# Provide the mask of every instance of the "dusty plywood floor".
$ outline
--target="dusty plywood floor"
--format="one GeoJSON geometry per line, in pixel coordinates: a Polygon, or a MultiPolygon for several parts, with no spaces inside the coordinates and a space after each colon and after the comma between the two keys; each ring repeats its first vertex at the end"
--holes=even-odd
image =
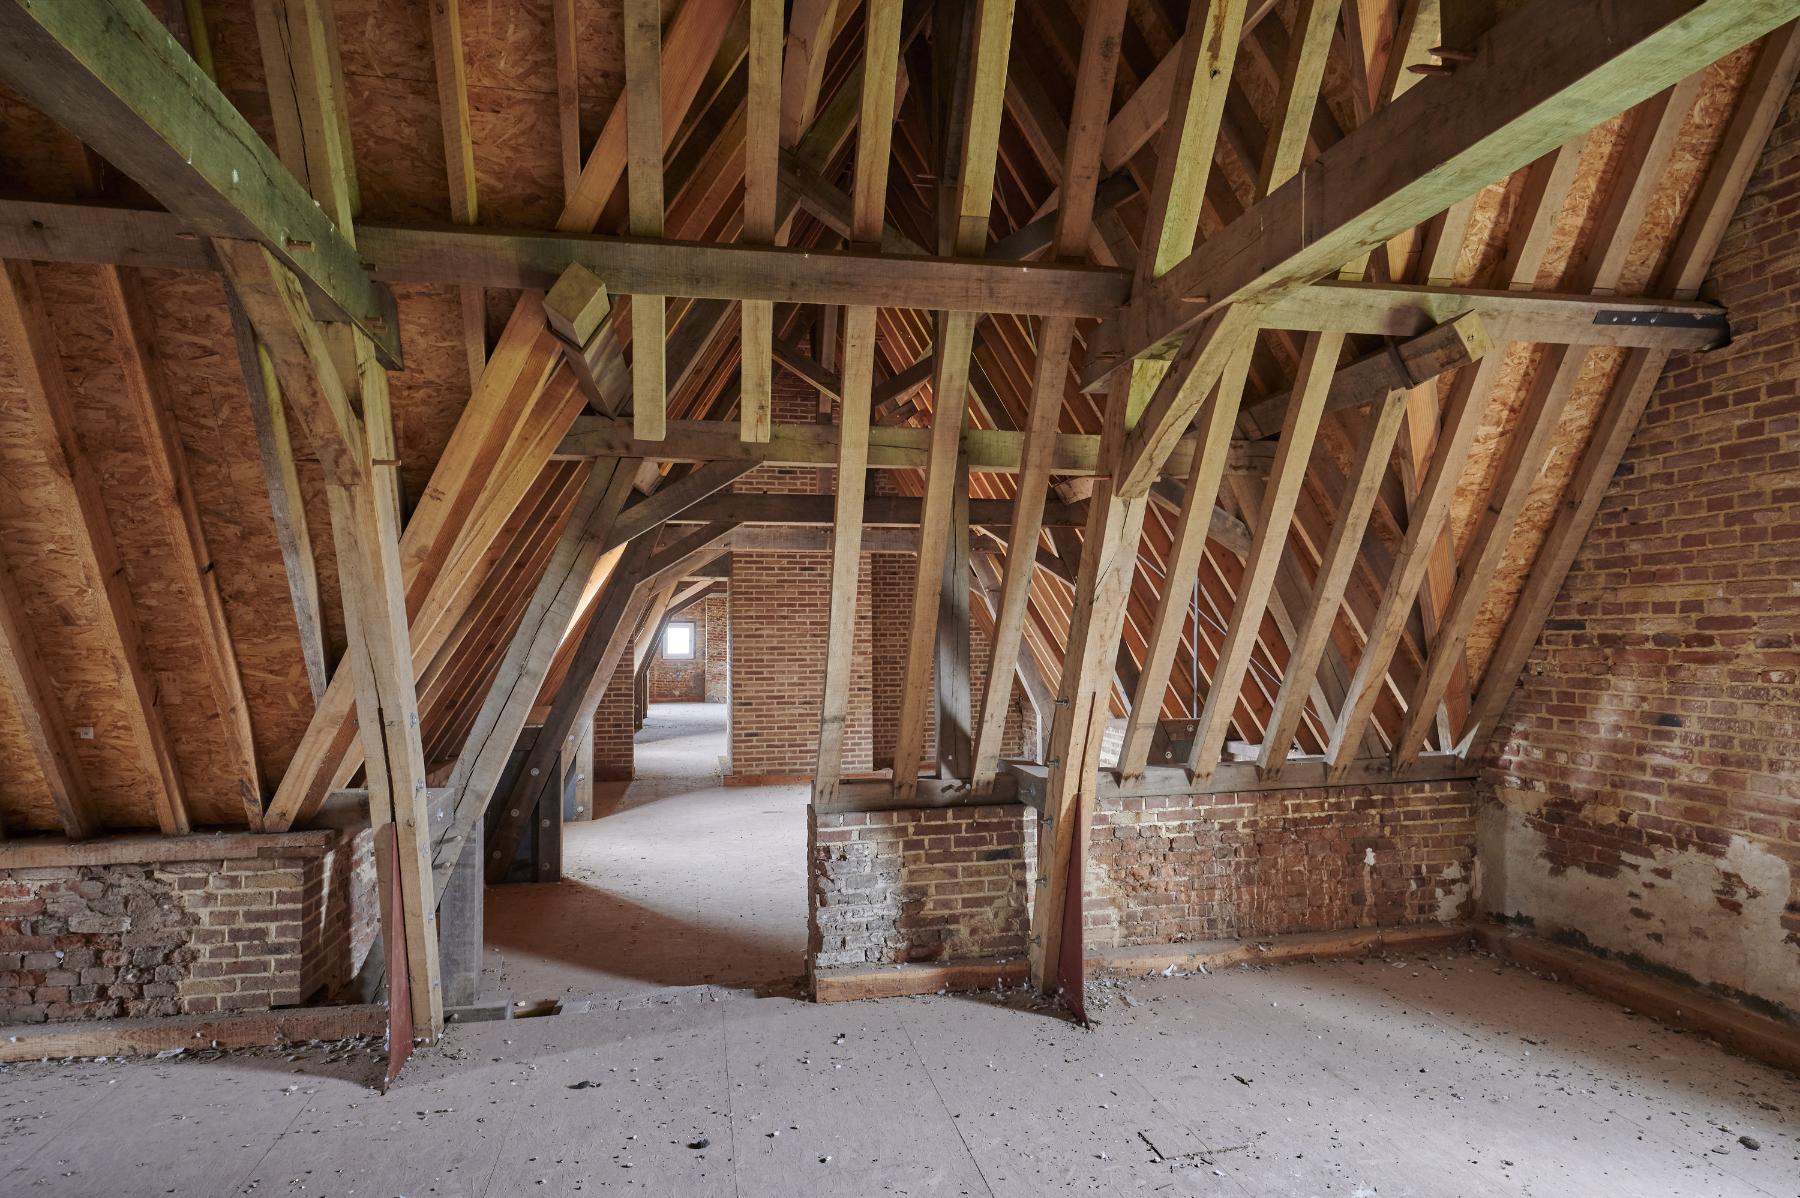
{"type": "Polygon", "coordinates": [[[1084,1032],[1026,1008],[986,998],[931,997],[829,1007],[697,986],[626,998],[583,1014],[452,1028],[441,1047],[419,1052],[396,1091],[381,1097],[365,1086],[376,1064],[271,1053],[230,1058],[15,1066],[0,1074],[0,1192],[22,1194],[480,1195],[609,1192],[679,1195],[1150,1193],[1252,1195],[1793,1195],[1800,1186],[1800,1083],[1570,989],[1470,953],[1139,980],[1108,988],[1097,1029],[1084,1032]]]}

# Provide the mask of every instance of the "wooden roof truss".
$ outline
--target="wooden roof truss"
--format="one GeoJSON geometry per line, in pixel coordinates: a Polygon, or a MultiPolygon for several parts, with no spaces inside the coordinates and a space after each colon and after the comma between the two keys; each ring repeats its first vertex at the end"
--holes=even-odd
{"type": "MultiPolygon", "coordinates": [[[[1042,809],[1032,976],[1053,986],[1082,863],[1076,832],[1099,795],[1443,776],[1479,758],[1666,359],[1722,340],[1725,317],[1698,288],[1799,65],[1798,0],[1531,0],[1503,7],[1420,0],[1200,0],[1175,2],[712,0],[618,5],[623,75],[609,111],[588,93],[582,13],[554,3],[555,220],[486,223],[508,185],[488,180],[467,29],[455,0],[422,6],[444,169],[433,190],[449,221],[402,220],[360,183],[351,148],[359,117],[330,0],[264,0],[251,21],[270,139],[240,112],[187,5],[165,26],[136,0],[48,6],[0,0],[0,81],[88,148],[76,187],[0,200],[0,338],[49,479],[34,501],[61,515],[96,611],[94,650],[119,666],[117,708],[150,822],[173,834],[202,822],[150,667],[107,507],[76,427],[35,263],[90,263],[171,557],[160,565],[195,636],[191,675],[222,716],[214,732],[242,823],[274,832],[305,823],[362,773],[401,877],[411,943],[431,945],[434,901],[528,720],[545,721],[490,850],[497,871],[547,788],[552,758],[594,708],[639,627],[654,632],[686,575],[732,548],[830,548],[831,617],[813,801],[823,808],[1027,796],[1042,809]],[[309,716],[277,747],[259,722],[264,696],[233,635],[229,559],[217,551],[158,354],[153,272],[219,276],[250,418],[309,716]],[[916,572],[896,761],[915,762],[936,712],[937,774],[845,783],[841,758],[860,554],[911,552],[916,572]],[[394,293],[448,287],[462,401],[421,487],[401,482],[408,408],[392,396],[420,352],[394,293]],[[1048,728],[1039,765],[1001,762],[1009,688],[969,705],[969,620],[987,628],[999,677],[1018,677],[1048,728]],[[828,529],[821,500],[719,494],[759,462],[836,467],[828,529]],[[777,370],[816,389],[822,421],[773,420],[777,370]],[[869,469],[889,471],[902,499],[864,492],[869,469]],[[151,207],[94,167],[114,167],[161,206],[151,207]],[[350,669],[330,670],[339,624],[350,669]]],[[[85,836],[123,822],[53,683],[40,590],[0,539],[0,650],[9,737],[44,785],[0,802],[0,824],[85,836]]],[[[440,1026],[434,959],[423,946],[408,961],[416,1025],[440,1026]]]]}

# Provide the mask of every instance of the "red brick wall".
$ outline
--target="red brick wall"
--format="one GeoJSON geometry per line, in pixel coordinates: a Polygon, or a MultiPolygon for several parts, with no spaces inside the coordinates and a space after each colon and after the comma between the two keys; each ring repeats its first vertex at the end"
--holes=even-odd
{"type": "MultiPolygon", "coordinates": [[[[873,762],[876,768],[891,768],[900,714],[916,558],[910,554],[885,554],[870,554],[871,601],[873,613],[872,666],[874,681],[873,716],[873,762]]],[[[923,755],[926,761],[935,761],[935,724],[927,727],[927,739],[923,755]]]]}
{"type": "MultiPolygon", "coordinates": [[[[825,552],[734,552],[730,590],[731,776],[740,781],[771,777],[810,777],[815,767],[829,615],[830,554],[825,552]]],[[[870,771],[872,749],[869,555],[862,556],[843,767],[847,773],[870,771]]]]}
{"type": "Polygon", "coordinates": [[[1429,783],[1116,799],[1106,801],[1095,814],[1083,910],[1089,946],[1136,945],[1459,920],[1470,917],[1476,834],[1476,792],[1471,782],[1429,783]]]}
{"type": "Polygon", "coordinates": [[[648,697],[650,702],[705,702],[709,644],[708,624],[711,599],[689,606],[671,621],[687,621],[694,624],[694,655],[685,659],[670,659],[665,656],[663,642],[659,641],[648,665],[648,697]]]}
{"type": "Polygon", "coordinates": [[[203,1013],[296,1005],[316,993],[335,997],[360,967],[373,939],[379,913],[369,836],[324,831],[232,839],[211,857],[204,843],[193,846],[194,860],[132,861],[132,848],[93,842],[104,863],[7,867],[0,852],[0,1023],[203,1013]]]}
{"type": "Polygon", "coordinates": [[[633,660],[634,638],[621,655],[613,676],[596,708],[594,718],[594,779],[598,781],[622,781],[634,778],[635,764],[634,742],[636,727],[633,682],[633,660]]]}
{"type": "Polygon", "coordinates": [[[810,830],[811,882],[810,925],[812,962],[816,968],[1020,956],[1025,952],[1028,927],[1025,888],[1025,823],[1030,810],[1017,806],[986,806],[953,809],[813,815],[810,830]]]}
{"type": "Polygon", "coordinates": [[[1671,360],[1559,598],[1496,736],[1483,829],[1483,909],[1733,992],[1800,1012],[1800,691],[1800,328],[1800,114],[1791,102],[1720,251],[1711,284],[1731,315],[1731,346],[1671,360]]]}
{"type": "MultiPolygon", "coordinates": [[[[874,615],[873,656],[874,690],[874,763],[877,768],[892,767],[904,681],[917,562],[913,554],[871,554],[870,558],[871,600],[874,615]]],[[[971,719],[978,719],[986,687],[991,644],[984,628],[972,620],[970,653],[971,719]]],[[[1031,717],[1029,701],[1015,677],[1011,706],[1002,746],[1003,755],[1021,755],[1027,752],[1027,722],[1031,717]]],[[[936,718],[928,719],[921,759],[921,772],[936,773],[936,718]]]]}
{"type": "Polygon", "coordinates": [[[729,605],[726,596],[714,594],[704,602],[706,639],[705,650],[705,701],[711,703],[727,703],[729,699],[729,605]]]}

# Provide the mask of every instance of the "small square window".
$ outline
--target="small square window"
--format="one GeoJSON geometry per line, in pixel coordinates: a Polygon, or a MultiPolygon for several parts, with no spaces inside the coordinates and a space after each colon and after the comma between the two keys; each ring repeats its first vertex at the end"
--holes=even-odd
{"type": "Polygon", "coordinates": [[[664,657],[670,659],[692,659],[695,654],[695,642],[696,624],[691,621],[673,621],[666,627],[662,648],[664,657]]]}

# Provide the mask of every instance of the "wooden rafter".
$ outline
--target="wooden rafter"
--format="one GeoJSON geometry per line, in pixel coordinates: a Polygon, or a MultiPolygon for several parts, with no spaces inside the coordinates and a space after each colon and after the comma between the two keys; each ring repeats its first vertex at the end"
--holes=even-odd
{"type": "Polygon", "coordinates": [[[1472,48],[1474,59],[1448,74],[1427,79],[1328,150],[1155,282],[1096,332],[1084,382],[1093,387],[1132,360],[1233,302],[1271,298],[1329,272],[1452,203],[1684,77],[1694,62],[1712,62],[1794,16],[1789,5],[1777,2],[1747,8],[1730,0],[1649,0],[1621,7],[1596,0],[1537,0],[1509,14],[1472,48]],[[1403,169],[1381,169],[1401,145],[1407,148],[1403,169]],[[1570,27],[1589,31],[1582,38],[1565,35],[1570,27]]]}
{"type": "MultiPolygon", "coordinates": [[[[661,237],[664,226],[663,154],[666,138],[663,126],[661,4],[656,0],[624,0],[626,88],[622,102],[626,107],[630,232],[637,237],[661,237]]],[[[648,440],[660,439],[666,418],[666,303],[662,294],[646,293],[636,296],[632,308],[632,385],[634,426],[638,437],[648,440]]]]}
{"type": "MultiPolygon", "coordinates": [[[[864,305],[847,309],[844,330],[844,395],[840,410],[841,434],[837,464],[837,511],[833,531],[827,650],[812,801],[826,802],[836,795],[841,773],[844,729],[849,693],[849,675],[862,535],[860,516],[865,489],[877,309],[864,305]]],[[[896,94],[902,7],[898,0],[869,0],[865,6],[864,67],[854,177],[853,236],[864,243],[878,240],[884,220],[889,151],[896,94]]]]}
{"type": "MultiPolygon", "coordinates": [[[[1046,318],[1039,332],[1028,419],[1022,444],[1012,532],[995,613],[989,677],[1005,679],[1019,663],[1057,434],[1069,378],[1069,361],[1075,330],[1073,318],[1046,318]]],[[[1119,52],[1118,35],[1126,16],[1124,0],[1105,0],[1090,7],[1077,73],[1075,99],[1061,162],[1062,201],[1057,208],[1053,258],[1080,255],[1090,235],[1094,193],[1119,52]]],[[[997,774],[1006,717],[1002,688],[990,686],[977,719],[971,784],[978,792],[990,789],[997,774]]]]}
{"type": "MultiPolygon", "coordinates": [[[[1486,505],[1462,560],[1457,585],[1444,612],[1426,672],[1414,689],[1393,753],[1395,768],[1403,768],[1416,758],[1435,720],[1446,690],[1530,492],[1553,447],[1561,411],[1585,368],[1587,354],[1558,346],[1546,350],[1527,393],[1486,505]]],[[[1576,290],[1609,291],[1614,289],[1652,194],[1667,165],[1701,77],[1695,75],[1639,106],[1623,156],[1625,171],[1607,197],[1584,256],[1572,268],[1571,282],[1576,290]]]]}
{"type": "MultiPolygon", "coordinates": [[[[933,704],[930,686],[938,638],[939,596],[944,593],[946,552],[957,533],[952,527],[959,479],[966,499],[967,456],[962,447],[976,315],[968,313],[943,313],[938,319],[930,448],[927,459],[914,590],[895,751],[894,779],[896,799],[909,799],[916,789],[927,716],[933,704]]],[[[963,257],[979,257],[986,248],[993,200],[993,179],[1012,34],[1013,0],[980,0],[972,6],[972,39],[965,51],[967,81],[952,119],[963,149],[947,246],[941,248],[963,257]]],[[[966,570],[959,570],[951,583],[955,594],[967,595],[966,570]]],[[[938,687],[959,686],[966,701],[967,680],[939,677],[938,687]]],[[[966,669],[966,652],[954,662],[966,669]]]]}
{"type": "MultiPolygon", "coordinates": [[[[782,0],[750,0],[749,89],[746,107],[745,152],[744,240],[760,244],[773,244],[776,236],[777,176],[780,153],[781,97],[781,53],[783,14],[782,0]]],[[[773,304],[769,301],[745,301],[741,306],[741,346],[740,421],[743,437],[751,441],[766,440],[772,419],[773,331],[773,304]]]]}
{"type": "Polygon", "coordinates": [[[216,705],[235,776],[231,780],[252,831],[262,827],[263,785],[246,697],[213,561],[202,525],[184,450],[160,367],[151,354],[152,328],[148,303],[136,273],[108,266],[99,272],[101,300],[119,347],[124,389],[147,452],[146,459],[174,553],[171,563],[185,605],[197,631],[196,644],[216,705]]]}
{"type": "Polygon", "coordinates": [[[387,365],[399,366],[398,333],[390,302],[363,269],[355,248],[182,47],[138,0],[103,0],[92,4],[47,5],[8,0],[0,8],[0,28],[10,49],[0,60],[0,78],[42,111],[50,115],[145,188],[192,227],[210,235],[258,240],[306,282],[309,292],[374,338],[387,365]]]}
{"type": "Polygon", "coordinates": [[[28,263],[6,262],[0,285],[0,336],[8,344],[33,431],[57,481],[60,504],[74,519],[66,529],[70,546],[96,598],[95,611],[107,650],[117,659],[121,682],[119,696],[138,762],[146,777],[151,809],[163,834],[188,833],[190,824],[184,788],[169,741],[157,687],[145,663],[136,613],[105,507],[101,483],[80,444],[71,403],[34,268],[28,263]]]}
{"type": "MultiPolygon", "coordinates": [[[[475,225],[478,215],[478,190],[474,163],[467,78],[462,35],[461,0],[430,0],[431,39],[452,220],[461,225],[475,225]]],[[[465,351],[472,386],[478,381],[486,361],[486,297],[480,285],[468,285],[459,289],[465,351]]]]}
{"type": "Polygon", "coordinates": [[[4,560],[0,557],[0,671],[20,718],[28,745],[48,787],[50,799],[66,835],[73,840],[93,836],[101,829],[73,752],[66,725],[55,696],[55,687],[39,656],[21,599],[4,560]]]}

